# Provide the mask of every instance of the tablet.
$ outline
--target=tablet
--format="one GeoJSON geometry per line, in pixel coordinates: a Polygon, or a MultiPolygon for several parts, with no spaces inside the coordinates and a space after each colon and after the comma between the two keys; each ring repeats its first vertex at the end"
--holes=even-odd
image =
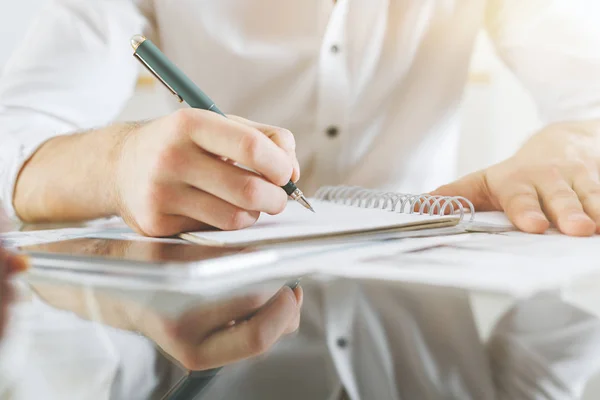
{"type": "Polygon", "coordinates": [[[277,252],[249,247],[215,247],[184,243],[96,238],[79,238],[63,241],[18,247],[18,250],[28,256],[33,269],[37,268],[95,273],[106,273],[122,275],[155,276],[166,276],[177,278],[215,276],[274,262],[277,258],[277,252]]]}

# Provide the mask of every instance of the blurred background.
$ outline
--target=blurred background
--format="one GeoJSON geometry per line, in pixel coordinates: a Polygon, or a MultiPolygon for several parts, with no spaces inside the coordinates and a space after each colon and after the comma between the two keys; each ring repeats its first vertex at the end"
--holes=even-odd
{"type": "MultiPolygon", "coordinates": [[[[519,83],[496,57],[493,48],[485,34],[480,34],[473,58],[471,71],[462,106],[462,126],[461,149],[457,162],[458,172],[462,175],[504,159],[513,153],[518,147],[538,126],[535,106],[526,92],[520,87],[519,83]]],[[[30,0],[20,1],[0,0],[0,75],[6,61],[23,37],[29,24],[36,12],[47,0],[30,0]]],[[[119,119],[132,120],[156,116],[162,114],[161,104],[165,101],[160,95],[165,88],[156,84],[153,78],[142,74],[139,81],[136,95],[129,103],[119,119]]]]}

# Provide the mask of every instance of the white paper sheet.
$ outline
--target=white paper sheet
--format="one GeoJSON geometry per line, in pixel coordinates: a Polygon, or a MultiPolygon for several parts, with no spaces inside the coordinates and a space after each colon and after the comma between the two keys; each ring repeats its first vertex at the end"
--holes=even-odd
{"type": "MultiPolygon", "coordinates": [[[[187,234],[186,238],[191,237],[204,241],[230,245],[259,243],[265,241],[309,237],[317,235],[329,235],[343,233],[372,231],[391,228],[397,228],[413,224],[418,225],[427,224],[448,219],[444,217],[397,213],[375,209],[366,209],[310,199],[317,213],[312,213],[303,208],[300,204],[290,201],[282,214],[274,215],[262,214],[257,222],[252,226],[243,230],[231,231],[210,231],[194,232],[187,234]]],[[[456,216],[449,219],[457,220],[456,216]]]]}

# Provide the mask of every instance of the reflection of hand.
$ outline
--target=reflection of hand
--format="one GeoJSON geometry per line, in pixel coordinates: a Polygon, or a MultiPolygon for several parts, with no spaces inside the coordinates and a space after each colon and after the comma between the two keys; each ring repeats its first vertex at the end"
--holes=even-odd
{"type": "MultiPolygon", "coordinates": [[[[117,328],[140,332],[153,341],[172,357],[188,369],[201,370],[214,368],[266,352],[284,335],[298,329],[303,296],[302,288],[298,287],[293,291],[286,286],[272,297],[266,293],[246,295],[228,300],[194,306],[179,317],[168,317],[149,306],[140,302],[106,294],[101,291],[94,291],[94,298],[103,323],[117,328]]],[[[30,282],[32,287],[40,297],[54,307],[71,311],[88,320],[92,317],[86,303],[83,287],[64,284],[30,282]]]]}
{"type": "Polygon", "coordinates": [[[0,249],[0,340],[3,336],[8,315],[8,308],[14,296],[12,287],[9,281],[10,277],[15,273],[22,271],[26,269],[26,262],[24,258],[19,256],[14,255],[1,248],[0,249]]]}
{"type": "Polygon", "coordinates": [[[194,308],[188,311],[176,320],[167,320],[161,317],[158,321],[145,315],[137,319],[141,324],[139,330],[153,340],[167,353],[181,363],[184,368],[192,370],[204,370],[218,367],[264,353],[270,349],[281,337],[298,329],[303,295],[301,287],[292,290],[286,286],[269,300],[265,296],[253,295],[233,299],[216,304],[194,308]]]}

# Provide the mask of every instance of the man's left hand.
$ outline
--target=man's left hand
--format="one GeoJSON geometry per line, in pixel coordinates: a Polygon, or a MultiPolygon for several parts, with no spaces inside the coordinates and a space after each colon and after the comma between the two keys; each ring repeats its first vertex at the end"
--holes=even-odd
{"type": "Polygon", "coordinates": [[[581,123],[568,123],[551,125],[532,137],[514,156],[498,164],[464,177],[453,183],[441,187],[432,193],[447,196],[463,196],[472,201],[477,211],[504,211],[515,226],[523,231],[531,233],[544,233],[552,224],[565,234],[575,236],[589,236],[600,231],[600,121],[581,123]]]}

